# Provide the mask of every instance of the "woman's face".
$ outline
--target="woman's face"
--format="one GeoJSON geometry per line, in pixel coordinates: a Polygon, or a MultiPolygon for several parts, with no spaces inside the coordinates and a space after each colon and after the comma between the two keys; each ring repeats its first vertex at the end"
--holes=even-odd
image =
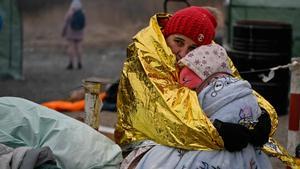
{"type": "Polygon", "coordinates": [[[184,57],[187,53],[196,48],[197,48],[197,44],[191,39],[183,35],[179,34],[172,34],[166,38],[166,42],[169,47],[170,47],[172,51],[176,56],[177,61],[184,57]]]}

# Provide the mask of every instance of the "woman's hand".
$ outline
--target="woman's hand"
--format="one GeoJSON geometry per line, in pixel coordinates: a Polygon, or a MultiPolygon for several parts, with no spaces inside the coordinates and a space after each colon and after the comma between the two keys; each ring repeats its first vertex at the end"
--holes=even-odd
{"type": "Polygon", "coordinates": [[[250,143],[254,146],[258,147],[262,147],[265,143],[267,143],[271,129],[271,120],[268,114],[265,110],[262,109],[262,113],[260,117],[258,118],[258,122],[255,126],[253,130],[249,130],[249,129],[242,125],[238,124],[223,122],[217,119],[213,122],[213,124],[216,128],[222,138],[224,142],[225,149],[231,152],[238,151],[242,150],[244,148],[250,143]]]}
{"type": "Polygon", "coordinates": [[[270,131],[271,133],[271,120],[269,115],[266,111],[262,109],[262,113],[260,117],[258,118],[258,122],[255,126],[253,130],[250,130],[251,133],[250,142],[253,146],[260,147],[261,147],[266,143],[268,142],[270,131]]]}
{"type": "Polygon", "coordinates": [[[251,134],[249,130],[249,129],[242,125],[238,124],[223,122],[217,119],[213,122],[213,123],[223,140],[225,149],[231,152],[238,151],[239,151],[246,147],[248,144],[250,140],[251,134]]]}

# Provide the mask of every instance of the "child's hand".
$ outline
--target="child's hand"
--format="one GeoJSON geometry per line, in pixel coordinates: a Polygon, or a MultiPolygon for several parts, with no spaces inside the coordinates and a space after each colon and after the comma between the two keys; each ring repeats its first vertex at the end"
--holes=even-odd
{"type": "Polygon", "coordinates": [[[186,87],[191,88],[189,89],[194,89],[199,86],[202,82],[203,80],[191,70],[189,68],[185,67],[180,71],[179,79],[179,83],[186,87]]]}

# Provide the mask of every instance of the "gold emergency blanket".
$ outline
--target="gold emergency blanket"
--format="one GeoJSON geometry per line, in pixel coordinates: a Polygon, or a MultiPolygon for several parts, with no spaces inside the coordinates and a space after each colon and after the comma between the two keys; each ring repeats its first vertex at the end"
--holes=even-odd
{"type": "MultiPolygon", "coordinates": [[[[115,133],[116,142],[122,146],[142,140],[152,140],[163,145],[190,150],[210,150],[223,148],[223,141],[216,130],[199,105],[196,92],[181,86],[178,82],[178,70],[176,66],[176,59],[167,45],[157,21],[158,17],[167,17],[170,15],[158,14],[151,18],[149,26],[141,31],[133,38],[133,42],[128,48],[126,61],[121,76],[117,102],[118,120],[115,133]]],[[[277,114],[272,106],[263,98],[259,94],[255,93],[258,97],[259,105],[269,112],[272,122],[272,134],[274,133],[278,124],[277,114]]],[[[231,66],[235,76],[240,76],[231,61],[231,66]]]]}

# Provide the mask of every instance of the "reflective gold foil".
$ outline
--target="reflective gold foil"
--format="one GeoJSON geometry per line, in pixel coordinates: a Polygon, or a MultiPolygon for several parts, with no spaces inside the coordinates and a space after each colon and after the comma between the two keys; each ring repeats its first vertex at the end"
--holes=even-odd
{"type": "Polygon", "coordinates": [[[289,166],[293,169],[300,169],[300,159],[298,158],[292,157],[283,146],[274,139],[273,138],[269,138],[269,142],[268,143],[264,145],[263,150],[264,152],[273,157],[276,157],[283,162],[288,166],[289,166]]]}
{"type": "MultiPolygon", "coordinates": [[[[181,86],[178,82],[178,70],[176,66],[176,59],[167,45],[157,21],[157,19],[170,16],[165,14],[157,14],[151,18],[150,22],[148,27],[140,31],[133,39],[133,43],[128,47],[127,54],[127,58],[121,76],[117,102],[118,120],[115,132],[115,141],[122,146],[138,141],[147,139],[152,140],[163,145],[190,150],[214,150],[223,148],[223,142],[217,131],[203,112],[199,105],[196,92],[181,86]]],[[[277,115],[273,107],[261,96],[255,93],[258,97],[259,104],[269,112],[272,122],[272,134],[274,133],[278,123],[277,115]]],[[[230,63],[235,76],[240,77],[238,72],[232,63],[230,63]]]]}

